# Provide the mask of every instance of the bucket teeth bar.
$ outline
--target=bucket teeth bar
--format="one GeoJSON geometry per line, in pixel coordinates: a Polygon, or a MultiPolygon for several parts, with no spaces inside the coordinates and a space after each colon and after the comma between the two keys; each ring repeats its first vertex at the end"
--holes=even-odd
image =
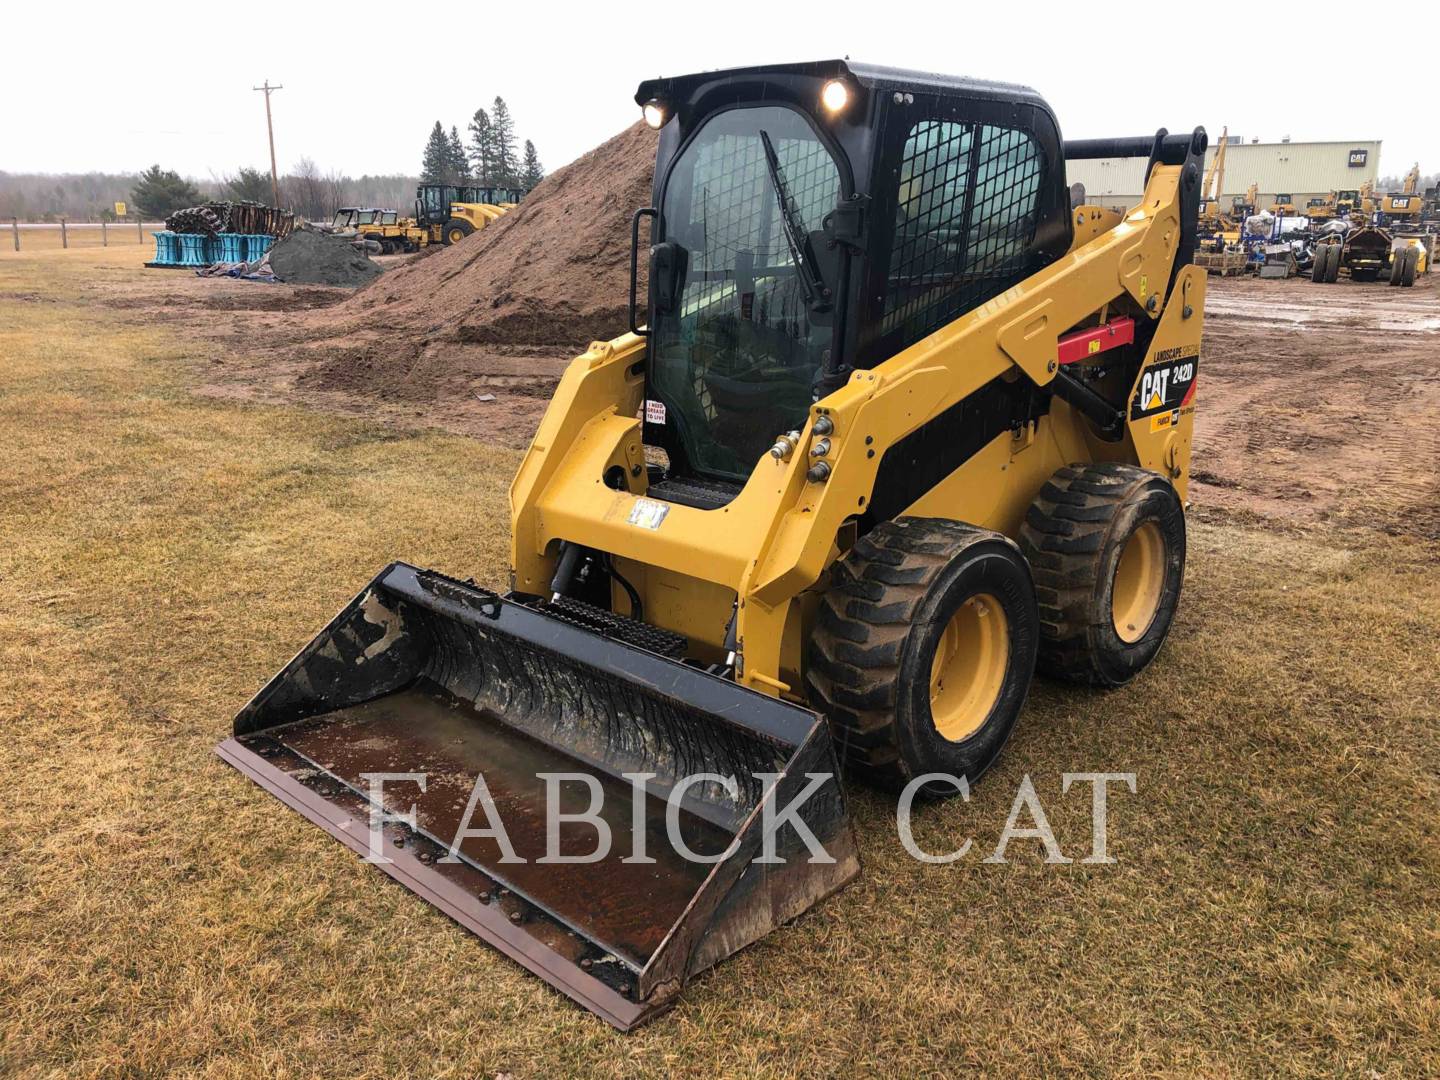
{"type": "Polygon", "coordinates": [[[665,655],[675,642],[599,619],[596,612],[549,612],[453,579],[396,562],[379,575],[241,711],[218,753],[223,759],[355,851],[382,855],[380,869],[618,1028],[627,1029],[670,1005],[688,978],[793,918],[853,878],[859,868],[828,728],[813,712],[744,688],[665,655]],[[761,860],[770,810],[799,801],[795,817],[820,842],[829,861],[813,859],[805,838],[788,821],[772,831],[775,862],[761,860]],[[595,856],[603,833],[611,844],[590,861],[555,861],[553,856],[595,856]],[[799,800],[816,775],[823,780],[799,800]]]}

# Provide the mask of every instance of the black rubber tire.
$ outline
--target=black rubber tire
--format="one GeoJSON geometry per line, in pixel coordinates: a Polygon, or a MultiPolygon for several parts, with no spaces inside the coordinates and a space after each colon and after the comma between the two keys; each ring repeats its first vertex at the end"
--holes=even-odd
{"type": "Polygon", "coordinates": [[[1343,260],[1343,243],[1331,244],[1332,250],[1328,261],[1326,279],[1327,283],[1334,283],[1338,281],[1339,275],[1343,260]]]}
{"type": "Polygon", "coordinates": [[[1186,548],[1185,511],[1173,486],[1160,475],[1129,464],[1094,463],[1061,468],[1044,486],[1028,510],[1019,541],[1034,574],[1040,621],[1039,672],[1050,676],[1089,685],[1114,688],[1131,680],[1155,658],[1168,634],[1181,596],[1186,548]],[[1141,637],[1131,644],[1124,641],[1116,631],[1111,607],[1117,567],[1126,542],[1143,524],[1154,521],[1164,545],[1163,579],[1155,614],[1141,637]]]}
{"type": "Polygon", "coordinates": [[[1419,257],[1419,251],[1413,247],[1407,247],[1403,253],[1404,259],[1401,273],[1400,286],[1405,287],[1414,287],[1419,257]]]}
{"type": "Polygon", "coordinates": [[[1313,283],[1326,283],[1328,279],[1329,266],[1331,259],[1331,252],[1335,245],[1327,244],[1322,244],[1315,249],[1311,275],[1313,283]]]}
{"type": "MultiPolygon", "coordinates": [[[[1001,534],[946,519],[901,518],[878,525],[832,567],[831,582],[822,599],[809,647],[807,679],[811,702],[828,717],[841,755],[852,775],[887,790],[899,790],[917,776],[938,771],[974,782],[997,757],[1012,732],[1033,680],[1038,641],[1034,587],[1030,572],[1017,546],[1001,534]],[[957,742],[944,738],[935,727],[930,710],[930,672],[937,646],[954,613],[970,596],[992,595],[1006,614],[1009,646],[1000,689],[987,717],[973,734],[957,742]]],[[[943,797],[957,793],[952,783],[932,782],[919,789],[923,797],[943,797]]]]}
{"type": "Polygon", "coordinates": [[[462,218],[451,218],[446,222],[442,232],[443,241],[446,246],[450,246],[459,240],[469,236],[475,232],[475,228],[472,223],[462,218]],[[452,235],[456,232],[462,234],[457,238],[452,235]]]}
{"type": "Polygon", "coordinates": [[[1401,283],[1403,273],[1404,257],[1404,250],[1393,252],[1392,255],[1388,278],[1388,282],[1391,287],[1398,287],[1401,283]]]}

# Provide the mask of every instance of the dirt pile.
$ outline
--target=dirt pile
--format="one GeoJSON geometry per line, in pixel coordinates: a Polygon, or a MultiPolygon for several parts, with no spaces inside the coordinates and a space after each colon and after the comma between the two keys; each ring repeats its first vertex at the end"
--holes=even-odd
{"type": "Polygon", "coordinates": [[[636,207],[648,205],[657,135],[643,124],[638,123],[547,178],[513,212],[454,247],[394,271],[375,286],[329,313],[338,320],[383,318],[388,325],[418,331],[430,338],[504,347],[521,346],[557,347],[571,356],[595,338],[610,338],[623,330],[627,312],[631,216],[636,207]]]}
{"type": "Polygon", "coordinates": [[[307,399],[349,411],[400,419],[420,417],[507,445],[525,446],[566,365],[592,341],[617,337],[627,325],[631,214],[650,203],[656,133],[638,123],[545,179],[518,208],[460,243],[413,258],[341,303],[292,317],[265,332],[271,344],[261,368],[229,370],[230,394],[307,399]]]}
{"type": "Polygon", "coordinates": [[[293,284],[325,285],[354,287],[367,284],[384,272],[382,268],[351,246],[348,240],[307,229],[301,229],[276,243],[268,253],[270,267],[280,281],[293,284]]]}

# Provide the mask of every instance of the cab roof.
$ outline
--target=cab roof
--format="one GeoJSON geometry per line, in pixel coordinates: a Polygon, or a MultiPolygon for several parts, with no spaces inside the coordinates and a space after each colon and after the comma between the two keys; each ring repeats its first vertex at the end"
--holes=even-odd
{"type": "Polygon", "coordinates": [[[687,100],[701,87],[711,83],[752,80],[775,76],[806,76],[820,78],[848,77],[858,85],[869,90],[935,93],[952,96],[1032,103],[1049,109],[1038,91],[1022,85],[875,65],[843,59],[834,59],[725,69],[642,81],[635,95],[636,103],[642,105],[655,98],[687,100]]]}

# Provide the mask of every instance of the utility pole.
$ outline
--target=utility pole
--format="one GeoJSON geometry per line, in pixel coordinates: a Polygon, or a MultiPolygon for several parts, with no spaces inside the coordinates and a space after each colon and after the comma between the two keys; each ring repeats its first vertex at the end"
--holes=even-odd
{"type": "Polygon", "coordinates": [[[283,85],[271,86],[267,78],[261,87],[252,87],[252,90],[265,92],[266,114],[271,166],[273,205],[278,209],[280,205],[278,186],[278,175],[274,143],[270,96],[273,91],[283,88],[283,85]]]}

